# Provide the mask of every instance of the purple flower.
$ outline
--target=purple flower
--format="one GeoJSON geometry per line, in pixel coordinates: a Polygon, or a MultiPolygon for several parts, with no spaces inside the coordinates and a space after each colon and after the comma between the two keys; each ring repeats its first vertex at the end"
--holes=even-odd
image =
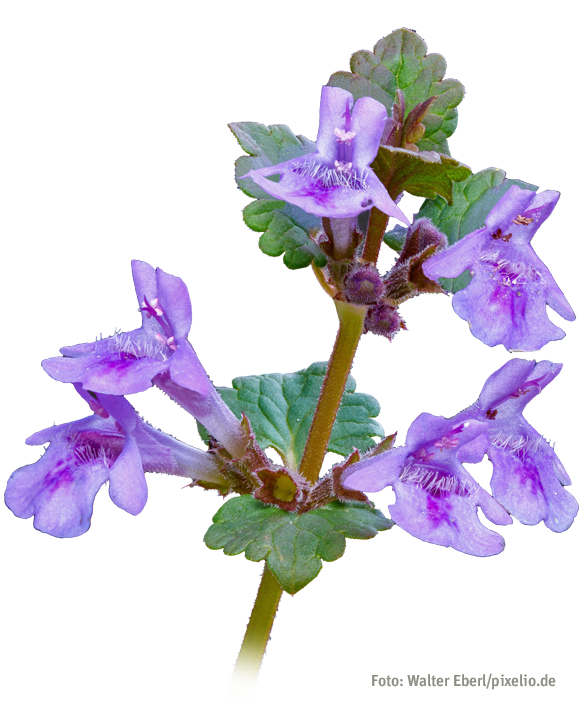
{"type": "MultiPolygon", "coordinates": [[[[572,483],[550,444],[524,419],[522,414],[525,406],[551,382],[561,370],[562,365],[545,361],[537,363],[521,359],[512,359],[487,380],[476,404],[456,417],[458,421],[466,416],[476,418],[487,423],[488,446],[486,452],[493,465],[491,486],[494,497],[514,516],[524,524],[533,525],[543,520],[546,526],[557,533],[570,528],[578,509],[577,501],[562,487],[572,483]]],[[[460,450],[459,458],[462,462],[464,449],[460,450]]]]}
{"type": "Polygon", "coordinates": [[[502,552],[505,543],[500,535],[482,525],[478,518],[477,507],[481,508],[488,520],[500,525],[510,524],[512,520],[504,508],[477,484],[458,459],[457,454],[463,447],[466,462],[476,462],[482,458],[486,441],[486,423],[471,419],[458,421],[423,413],[412,424],[408,432],[405,446],[369,458],[347,468],[342,480],[345,487],[367,492],[377,492],[388,486],[393,486],[397,501],[390,506],[391,518],[403,529],[422,540],[445,546],[476,556],[488,556],[502,552]]]}
{"type": "Polygon", "coordinates": [[[35,463],[16,470],[9,479],[5,495],[5,502],[15,515],[21,518],[35,517],[34,528],[57,537],[76,537],[86,532],[90,526],[94,499],[101,486],[109,480],[109,495],[117,506],[135,516],[141,512],[147,502],[147,486],[144,472],[158,472],[216,482],[220,477],[218,465],[212,456],[188,446],[145,423],[125,398],[102,395],[91,396],[77,387],[82,396],[89,401],[96,414],[73,422],[51,427],[36,433],[25,441],[30,445],[50,444],[43,456],[35,463]]]}
{"type": "Polygon", "coordinates": [[[538,193],[512,186],[486,217],[485,226],[466,236],[457,243],[426,261],[423,266],[424,275],[436,281],[439,277],[455,278],[469,268],[473,277],[468,287],[456,293],[453,300],[453,308],[460,317],[468,321],[473,335],[489,346],[502,344],[509,350],[533,351],[541,348],[549,341],[563,338],[566,333],[551,322],[547,315],[546,304],[567,320],[575,320],[575,314],[547,268],[531,248],[530,243],[535,233],[553,210],[559,198],[559,193],[552,191],[538,193]]]}
{"type": "Polygon", "coordinates": [[[111,337],[93,342],[61,348],[62,357],[51,358],[43,361],[43,368],[53,378],[62,382],[76,383],[88,391],[110,395],[125,395],[145,391],[155,383],[171,394],[172,389],[181,396],[175,399],[205,425],[209,432],[219,440],[233,456],[240,457],[245,453],[246,441],[240,423],[222,400],[207,375],[187,337],[192,321],[192,308],[187,288],[182,280],[144,262],[133,260],[132,265],[133,279],[142,317],[142,328],[127,332],[119,332],[111,337]]]}
{"type": "Polygon", "coordinates": [[[78,382],[89,391],[117,395],[131,394],[144,391],[151,387],[153,378],[159,373],[173,369],[175,373],[186,368],[183,380],[195,390],[204,394],[212,386],[203,368],[186,338],[191,326],[192,316],[190,299],[185,285],[181,279],[168,274],[159,268],[155,270],[147,263],[134,260],[132,264],[133,279],[142,315],[142,327],[129,332],[119,332],[111,337],[93,342],[61,348],[61,352],[65,357],[53,358],[43,361],[43,366],[50,376],[63,382],[78,382]]]}
{"type": "Polygon", "coordinates": [[[408,225],[408,221],[369,166],[375,160],[387,117],[386,107],[379,102],[369,97],[360,98],[354,103],[353,95],[342,88],[322,87],[320,110],[320,120],[316,146],[318,152],[297,157],[270,167],[253,170],[247,175],[272,197],[289,202],[316,216],[334,218],[347,218],[356,216],[374,205],[386,214],[397,218],[408,225]],[[281,175],[278,183],[267,178],[274,175],[281,175]]]}

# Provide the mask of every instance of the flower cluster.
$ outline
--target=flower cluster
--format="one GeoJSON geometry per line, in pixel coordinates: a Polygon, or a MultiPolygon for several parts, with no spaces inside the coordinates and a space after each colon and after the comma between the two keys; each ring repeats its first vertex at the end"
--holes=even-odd
{"type": "Polygon", "coordinates": [[[147,487],[144,472],[163,472],[217,485],[224,482],[217,459],[211,455],[191,447],[152,427],[141,419],[124,395],[142,392],[156,384],[200,421],[233,457],[244,456],[247,440],[244,429],[211,383],[187,338],[192,318],[190,298],[182,280],[140,261],[132,261],[135,288],[142,316],[141,328],[89,343],[61,348],[63,356],[44,360],[43,367],[52,378],[73,385],[94,412],[92,416],[37,432],[26,441],[32,445],[51,443],[39,461],[14,472],[9,481],[5,496],[6,505],[20,518],[35,516],[35,528],[58,537],[75,537],[89,528],[95,494],[108,480],[110,497],[117,506],[134,515],[141,512],[147,502],[147,487]]]}
{"type": "Polygon", "coordinates": [[[512,515],[528,526],[542,521],[553,531],[562,532],[570,526],[578,510],[577,502],[563,487],[571,482],[553,449],[523,417],[523,408],[562,370],[559,364],[512,359],[487,380],[479,398],[474,405],[449,419],[424,413],[415,420],[408,431],[405,445],[347,467],[342,479],[345,488],[374,493],[390,485],[394,490],[397,502],[389,508],[394,521],[411,534],[425,541],[454,548],[472,555],[485,556],[499,553],[504,547],[503,537],[479,523],[477,508],[481,508],[486,518],[497,525],[510,524],[512,515]],[[486,453],[493,466],[490,494],[481,488],[462,465],[480,462],[486,453]]]}

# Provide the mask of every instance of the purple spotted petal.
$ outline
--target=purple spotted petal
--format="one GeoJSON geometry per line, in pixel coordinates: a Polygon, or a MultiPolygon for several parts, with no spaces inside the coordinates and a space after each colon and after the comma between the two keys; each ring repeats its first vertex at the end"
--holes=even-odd
{"type": "Polygon", "coordinates": [[[76,468],[74,458],[71,454],[65,455],[47,451],[36,466],[27,466],[19,469],[10,477],[5,494],[5,502],[17,517],[28,518],[34,515],[34,528],[40,531],[61,538],[76,537],[84,533],[89,529],[95,495],[108,478],[107,468],[103,464],[76,468]]]}
{"type": "Polygon", "coordinates": [[[569,478],[551,446],[527,423],[523,422],[519,424],[506,425],[493,438],[489,454],[494,470],[491,482],[492,492],[502,505],[523,524],[533,525],[543,521],[547,527],[556,532],[562,532],[570,527],[578,511],[578,504],[571,494],[562,487],[571,483],[569,478]]]}
{"type": "Polygon", "coordinates": [[[477,509],[480,505],[489,519],[498,524],[511,524],[511,518],[496,501],[477,485],[468,473],[461,468],[456,468],[456,476],[463,481],[463,491],[435,494],[426,491],[421,485],[397,481],[394,485],[396,504],[389,506],[390,514],[395,523],[414,536],[424,541],[452,548],[462,552],[477,556],[488,556],[497,554],[503,550],[505,545],[503,537],[482,525],[478,518],[477,509]]]}

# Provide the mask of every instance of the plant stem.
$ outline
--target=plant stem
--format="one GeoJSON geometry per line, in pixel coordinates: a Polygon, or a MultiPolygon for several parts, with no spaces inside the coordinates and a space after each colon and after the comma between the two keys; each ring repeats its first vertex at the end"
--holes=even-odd
{"type": "Polygon", "coordinates": [[[387,224],[390,217],[375,207],[372,207],[370,214],[365,243],[362,256],[362,260],[376,265],[379,257],[379,254],[387,224]]]}
{"type": "Polygon", "coordinates": [[[264,571],[255,602],[235,667],[232,679],[232,686],[238,685],[242,680],[247,687],[256,681],[269,638],[273,623],[283,591],[277,580],[270,570],[265,562],[264,571]]]}
{"type": "Polygon", "coordinates": [[[364,321],[368,310],[367,306],[352,305],[339,301],[335,301],[340,324],[334,347],[328,365],[317,406],[310,429],[299,472],[312,484],[317,481],[328,446],[332,430],[355,354],[364,326],[364,321]]]}

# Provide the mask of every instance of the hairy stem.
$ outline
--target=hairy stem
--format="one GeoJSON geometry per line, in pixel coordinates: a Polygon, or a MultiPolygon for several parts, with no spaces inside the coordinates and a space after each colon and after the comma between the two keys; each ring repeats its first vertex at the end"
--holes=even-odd
{"type": "Polygon", "coordinates": [[[370,214],[365,243],[362,256],[362,260],[376,265],[378,260],[384,234],[390,217],[375,207],[372,207],[370,214]]]}
{"type": "Polygon", "coordinates": [[[328,365],[317,406],[310,429],[299,472],[312,484],[317,481],[328,446],[332,430],[355,354],[363,329],[368,306],[351,305],[335,300],[340,324],[334,347],[328,365]]]}
{"type": "Polygon", "coordinates": [[[251,685],[256,681],[283,590],[265,562],[264,571],[255,602],[235,667],[232,679],[232,686],[251,685]]]}

